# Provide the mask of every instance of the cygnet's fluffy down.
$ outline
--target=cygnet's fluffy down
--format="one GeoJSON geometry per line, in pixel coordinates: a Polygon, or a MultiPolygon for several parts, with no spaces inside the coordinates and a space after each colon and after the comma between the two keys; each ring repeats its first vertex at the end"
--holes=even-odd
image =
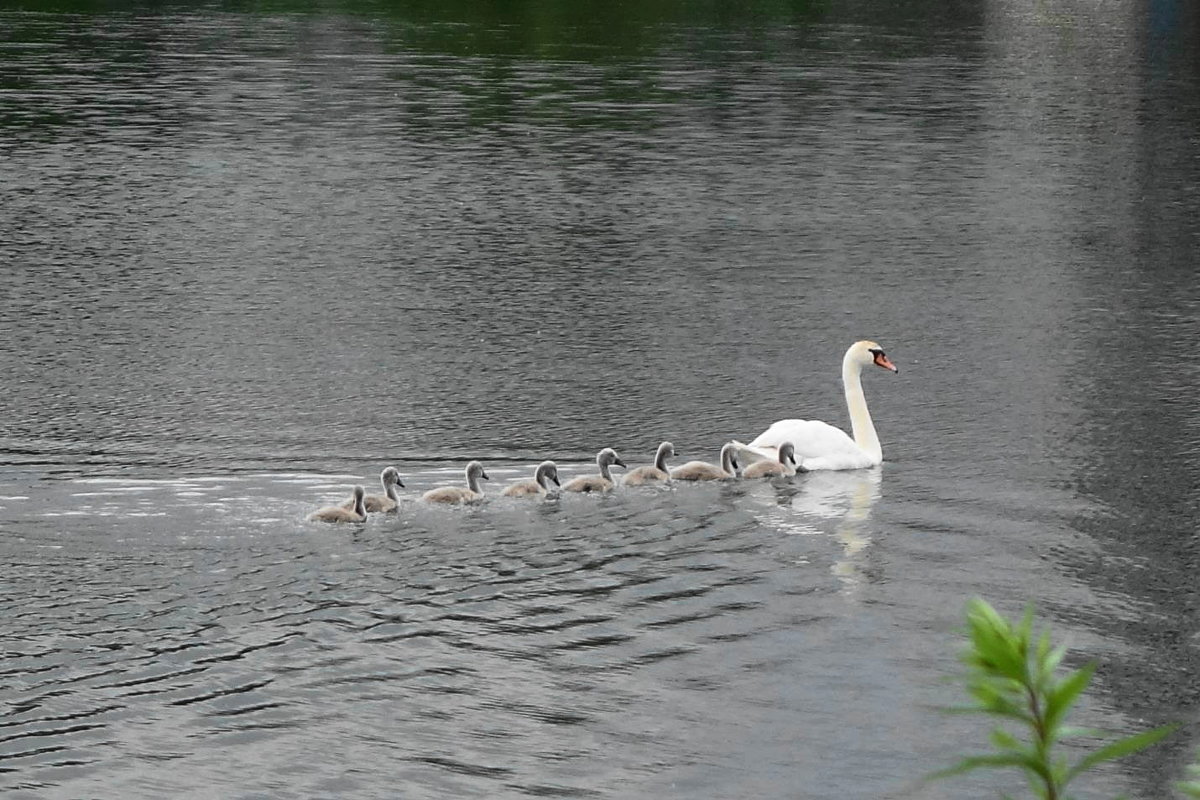
{"type": "Polygon", "coordinates": [[[610,491],[616,486],[610,470],[613,465],[625,467],[625,463],[612,448],[603,448],[597,455],[597,464],[599,468],[599,474],[580,476],[575,478],[562,487],[564,491],[581,493],[610,491]]]}
{"type": "MultiPolygon", "coordinates": [[[[395,487],[404,487],[398,471],[395,467],[388,466],[381,473],[381,482],[384,491],[384,495],[366,495],[363,500],[366,512],[394,512],[398,507],[400,501],[395,487]]],[[[342,505],[343,508],[352,509],[354,502],[352,498],[342,505]]]]}
{"type": "Polygon", "coordinates": [[[472,503],[483,499],[482,487],[480,480],[489,480],[481,461],[470,461],[465,469],[467,487],[455,486],[449,486],[439,487],[425,492],[422,496],[423,501],[432,503],[453,504],[472,503]]]}
{"type": "Polygon", "coordinates": [[[691,461],[671,471],[671,476],[673,480],[694,481],[729,480],[736,478],[738,466],[735,454],[735,447],[733,443],[725,443],[720,452],[720,466],[701,461],[691,461]]]}
{"type": "Polygon", "coordinates": [[[342,506],[329,506],[323,507],[309,514],[307,520],[314,521],[334,523],[358,523],[366,521],[366,510],[364,506],[364,488],[360,485],[355,485],[353,492],[353,507],[349,509],[342,506]]]}
{"type": "Polygon", "coordinates": [[[625,475],[622,481],[622,485],[633,486],[669,482],[671,478],[666,465],[667,458],[675,456],[674,446],[668,441],[664,441],[658,446],[653,464],[636,467],[625,475]]]}
{"type": "Polygon", "coordinates": [[[544,461],[537,466],[533,478],[518,481],[505,488],[501,495],[512,497],[543,496],[547,495],[550,490],[551,485],[560,486],[557,469],[554,461],[544,461]]]}
{"type": "Polygon", "coordinates": [[[769,460],[756,461],[745,468],[742,476],[746,479],[780,477],[789,477],[797,474],[798,466],[794,452],[794,445],[790,442],[783,442],[778,449],[778,460],[773,461],[769,460]]]}

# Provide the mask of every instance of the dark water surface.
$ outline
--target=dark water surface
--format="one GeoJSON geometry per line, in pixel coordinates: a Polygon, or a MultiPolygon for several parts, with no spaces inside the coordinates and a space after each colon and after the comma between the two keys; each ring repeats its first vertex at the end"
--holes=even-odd
{"type": "Polygon", "coordinates": [[[1163,747],[1095,774],[1080,796],[1166,798],[1197,740],[1200,327],[1200,24],[1184,2],[992,3],[751,4],[736,11],[697,5],[449,4],[396,10],[366,3],[190,7],[20,3],[0,11],[0,535],[3,660],[0,664],[0,788],[10,797],[637,797],[952,798],[1019,791],[1013,775],[922,785],[921,776],[985,742],[979,721],[946,717],[963,603],[979,593],[1012,614],[1032,599],[1076,658],[1102,661],[1078,722],[1127,733],[1174,719],[1188,724],[1163,747]],[[405,507],[352,530],[304,523],[305,513],[397,464],[413,497],[483,458],[497,488],[548,456],[578,475],[602,445],[644,464],[665,437],[689,460],[792,415],[846,424],[837,371],[843,349],[864,336],[880,341],[902,371],[865,375],[887,462],[878,470],[526,504],[499,498],[471,510],[405,507]]]}

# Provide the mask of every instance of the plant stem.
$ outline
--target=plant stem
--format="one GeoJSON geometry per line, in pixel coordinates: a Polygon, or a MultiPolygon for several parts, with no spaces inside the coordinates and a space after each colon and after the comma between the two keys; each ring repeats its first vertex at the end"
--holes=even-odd
{"type": "Polygon", "coordinates": [[[1035,687],[1027,683],[1026,688],[1030,706],[1037,752],[1041,767],[1039,771],[1046,788],[1045,800],[1058,800],[1058,788],[1052,774],[1052,766],[1050,762],[1048,735],[1039,697],[1035,687]]]}

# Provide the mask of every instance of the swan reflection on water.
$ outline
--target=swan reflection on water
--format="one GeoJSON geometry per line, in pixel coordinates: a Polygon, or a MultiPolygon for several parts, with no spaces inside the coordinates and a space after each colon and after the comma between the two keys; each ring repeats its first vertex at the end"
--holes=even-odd
{"type": "Polygon", "coordinates": [[[881,495],[882,473],[880,467],[865,470],[813,472],[801,475],[784,483],[767,484],[774,490],[774,507],[759,517],[762,522],[790,533],[803,535],[830,534],[841,546],[841,555],[831,567],[831,571],[843,585],[843,592],[854,593],[866,580],[864,554],[871,542],[870,521],[873,505],[881,495]]]}

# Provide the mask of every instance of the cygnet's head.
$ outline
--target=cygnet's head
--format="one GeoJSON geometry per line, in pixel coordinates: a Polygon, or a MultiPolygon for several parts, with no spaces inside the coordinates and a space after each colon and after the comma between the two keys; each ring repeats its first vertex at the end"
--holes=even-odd
{"type": "Polygon", "coordinates": [[[484,480],[489,480],[489,476],[485,472],[483,464],[477,460],[473,460],[467,464],[465,472],[469,483],[473,479],[481,478],[484,480]]]}
{"type": "Polygon", "coordinates": [[[729,442],[723,445],[720,454],[721,465],[722,469],[726,469],[726,463],[728,463],[728,470],[735,474],[739,474],[741,468],[736,455],[736,446],[733,442],[729,442]]]}
{"type": "Polygon", "coordinates": [[[540,463],[536,469],[535,474],[535,482],[547,489],[550,482],[557,486],[561,486],[556,465],[553,461],[548,460],[540,463]]]}
{"type": "Polygon", "coordinates": [[[795,449],[792,442],[788,441],[781,444],[778,451],[780,462],[785,465],[789,465],[794,468],[798,466],[794,453],[795,449]]]}
{"type": "Polygon", "coordinates": [[[676,453],[672,443],[668,441],[663,441],[658,447],[657,454],[667,457],[674,457],[676,453]]]}
{"type": "Polygon", "coordinates": [[[606,466],[615,466],[626,467],[625,463],[619,456],[614,449],[606,447],[599,452],[597,456],[597,462],[602,469],[606,466]]]}
{"type": "Polygon", "coordinates": [[[382,471],[381,476],[382,483],[386,486],[395,485],[403,488],[405,485],[402,481],[398,470],[394,467],[389,466],[382,471]]]}
{"type": "Polygon", "coordinates": [[[851,360],[862,366],[873,364],[898,374],[898,369],[886,355],[880,345],[873,341],[867,340],[861,340],[852,345],[847,352],[846,359],[851,360]]]}
{"type": "Polygon", "coordinates": [[[365,494],[365,490],[363,486],[359,485],[355,485],[353,491],[353,495],[356,505],[364,499],[365,494]]]}

